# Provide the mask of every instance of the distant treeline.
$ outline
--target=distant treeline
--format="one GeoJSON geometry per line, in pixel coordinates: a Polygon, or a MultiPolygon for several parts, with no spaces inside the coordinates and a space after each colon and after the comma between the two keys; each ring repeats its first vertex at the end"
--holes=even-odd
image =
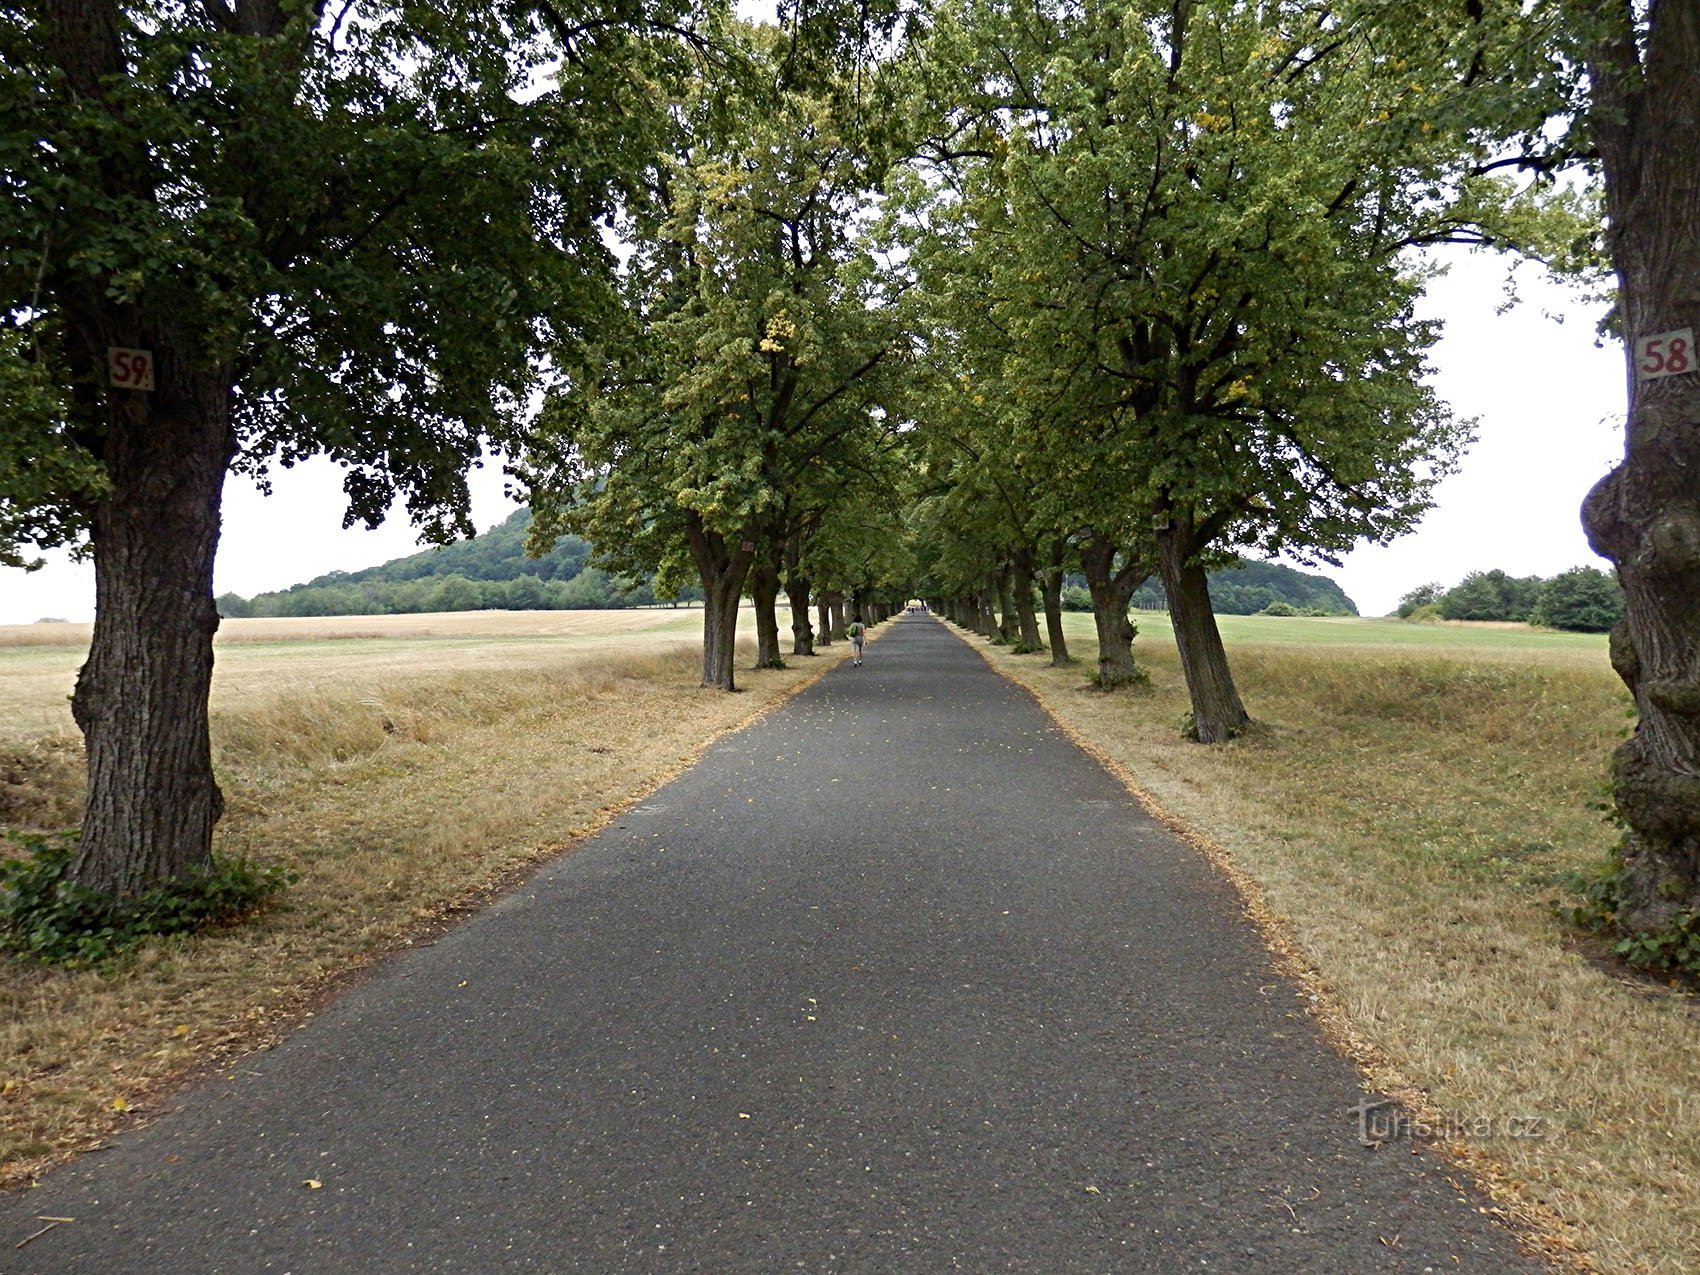
{"type": "Polygon", "coordinates": [[[678,599],[655,597],[650,581],[618,579],[585,564],[591,547],[577,536],[564,537],[549,553],[534,559],[525,555],[525,537],[531,518],[529,509],[520,509],[501,524],[476,538],[429,550],[356,572],[334,572],[281,591],[246,598],[228,593],[218,598],[220,614],[230,618],[414,613],[492,609],[525,610],[625,608],[665,602],[700,600],[700,590],[688,589],[678,599]]]}
{"type": "Polygon", "coordinates": [[[1624,593],[1614,576],[1593,567],[1579,566],[1549,579],[1536,576],[1514,577],[1499,569],[1471,573],[1449,590],[1434,582],[1420,587],[1403,596],[1397,610],[1398,617],[1415,620],[1428,619],[1525,622],[1557,629],[1582,632],[1606,632],[1624,615],[1624,593]]]}
{"type": "MultiPolygon", "coordinates": [[[[1272,562],[1241,561],[1239,565],[1207,573],[1212,609],[1219,614],[1246,615],[1256,614],[1321,616],[1358,614],[1356,604],[1329,578],[1272,562]]],[[[1152,577],[1133,595],[1132,606],[1145,610],[1167,610],[1166,596],[1160,581],[1152,577]]],[[[1091,610],[1090,598],[1081,579],[1071,582],[1076,594],[1065,590],[1064,606],[1069,609],[1091,610]]]]}

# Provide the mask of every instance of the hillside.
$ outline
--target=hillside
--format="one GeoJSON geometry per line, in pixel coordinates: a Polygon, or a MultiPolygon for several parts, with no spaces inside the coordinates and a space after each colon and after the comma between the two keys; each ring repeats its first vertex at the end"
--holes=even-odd
{"type": "MultiPolygon", "coordinates": [[[[1331,615],[1358,615],[1357,606],[1333,580],[1323,575],[1301,571],[1278,563],[1242,560],[1238,566],[1209,573],[1209,587],[1213,608],[1219,614],[1251,615],[1262,611],[1272,604],[1284,604],[1298,611],[1331,615]]],[[[1133,606],[1143,609],[1166,609],[1165,595],[1160,581],[1152,578],[1134,595],[1133,606]]]]}
{"type": "Polygon", "coordinates": [[[358,571],[329,573],[282,591],[245,598],[229,593],[217,599],[221,614],[229,618],[413,613],[494,609],[519,610],[594,609],[650,604],[656,601],[647,581],[622,582],[585,563],[591,547],[577,536],[564,536],[550,552],[536,559],[525,555],[525,541],[531,520],[530,510],[521,508],[496,527],[472,539],[430,549],[358,571]]]}

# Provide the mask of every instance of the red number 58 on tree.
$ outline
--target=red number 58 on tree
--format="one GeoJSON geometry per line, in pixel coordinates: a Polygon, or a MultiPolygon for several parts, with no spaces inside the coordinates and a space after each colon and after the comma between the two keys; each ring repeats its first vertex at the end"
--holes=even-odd
{"type": "Polygon", "coordinates": [[[1635,348],[1636,379],[1647,380],[1693,372],[1697,368],[1693,332],[1691,327],[1642,337],[1637,340],[1635,348]]]}

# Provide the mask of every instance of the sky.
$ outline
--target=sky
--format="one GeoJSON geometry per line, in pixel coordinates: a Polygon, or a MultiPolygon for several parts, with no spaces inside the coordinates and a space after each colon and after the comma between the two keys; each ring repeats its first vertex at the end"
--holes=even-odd
{"type": "MultiPolygon", "coordinates": [[[[1336,580],[1366,616],[1390,613],[1404,594],[1427,582],[1454,585],[1469,571],[1500,568],[1514,575],[1551,576],[1576,565],[1610,566],[1591,553],[1581,530],[1578,509],[1588,489],[1621,457],[1626,374],[1619,344],[1596,345],[1597,308],[1524,267],[1519,273],[1520,304],[1505,314],[1496,313],[1504,299],[1505,260],[1460,250],[1450,261],[1450,274],[1429,284],[1426,313],[1444,320],[1445,334],[1433,352],[1433,386],[1459,416],[1477,418],[1478,441],[1436,493],[1436,506],[1411,533],[1385,547],[1362,547],[1344,558],[1342,567],[1315,567],[1336,580]]],[[[274,495],[263,497],[249,480],[233,475],[226,487],[224,528],[215,571],[215,593],[255,594],[285,588],[333,570],[359,570],[419,550],[417,537],[399,512],[376,531],[341,528],[340,471],[328,461],[313,461],[274,473],[274,495]]],[[[47,618],[86,622],[93,617],[93,568],[56,553],[39,572],[0,568],[0,624],[24,624],[47,618]]],[[[493,461],[472,474],[473,522],[482,531],[502,521],[517,506],[506,497],[499,463],[493,461]]]]}

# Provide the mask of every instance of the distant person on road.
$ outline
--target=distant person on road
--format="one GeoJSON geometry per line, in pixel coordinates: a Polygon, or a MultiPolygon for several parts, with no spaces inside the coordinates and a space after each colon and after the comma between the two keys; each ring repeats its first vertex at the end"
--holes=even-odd
{"type": "Polygon", "coordinates": [[[858,615],[846,628],[846,634],[853,646],[855,666],[862,666],[866,629],[858,615]]]}

